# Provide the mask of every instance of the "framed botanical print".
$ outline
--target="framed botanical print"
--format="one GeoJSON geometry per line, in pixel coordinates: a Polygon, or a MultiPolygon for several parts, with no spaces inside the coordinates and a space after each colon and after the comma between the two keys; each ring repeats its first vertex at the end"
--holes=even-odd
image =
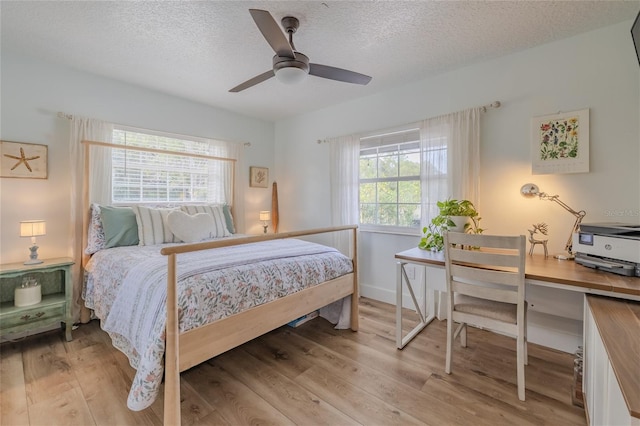
{"type": "Polygon", "coordinates": [[[532,174],[581,173],[589,172],[589,109],[542,116],[532,118],[531,132],[532,174]]]}
{"type": "Polygon", "coordinates": [[[250,167],[250,187],[267,188],[269,179],[268,176],[268,168],[260,167],[250,167]]]}
{"type": "Polygon", "coordinates": [[[45,145],[4,141],[0,141],[0,177],[7,178],[23,178],[48,179],[47,163],[48,147],[45,145]]]}

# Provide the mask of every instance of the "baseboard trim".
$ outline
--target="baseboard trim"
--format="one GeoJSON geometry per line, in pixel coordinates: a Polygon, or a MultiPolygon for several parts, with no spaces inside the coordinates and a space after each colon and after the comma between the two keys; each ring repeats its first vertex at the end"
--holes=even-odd
{"type": "MultiPolygon", "coordinates": [[[[360,283],[360,295],[369,298],[396,306],[396,291],[373,286],[360,283]]],[[[415,308],[411,297],[409,293],[405,288],[403,292],[403,307],[414,310],[415,308]]],[[[416,297],[421,307],[422,305],[424,295],[418,289],[414,289],[421,294],[416,294],[416,297]]]]}

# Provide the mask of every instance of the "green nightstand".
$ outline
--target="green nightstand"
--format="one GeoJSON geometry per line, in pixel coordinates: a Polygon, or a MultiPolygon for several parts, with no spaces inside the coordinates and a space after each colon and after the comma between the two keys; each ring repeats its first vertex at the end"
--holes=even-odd
{"type": "Polygon", "coordinates": [[[71,332],[72,328],[71,310],[72,302],[72,289],[71,268],[74,262],[71,258],[45,259],[42,264],[26,265],[22,263],[0,264],[0,337],[13,333],[24,332],[57,323],[65,322],[65,337],[68,342],[72,340],[71,332]],[[19,307],[14,306],[14,288],[21,287],[23,277],[35,278],[41,287],[42,299],[39,303],[27,306],[19,307]]]}

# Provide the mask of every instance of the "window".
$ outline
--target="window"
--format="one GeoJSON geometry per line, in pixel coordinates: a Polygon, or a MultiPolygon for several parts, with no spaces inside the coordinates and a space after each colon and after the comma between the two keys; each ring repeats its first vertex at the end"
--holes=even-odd
{"type": "Polygon", "coordinates": [[[480,163],[480,107],[422,120],[423,121],[358,139],[355,135],[332,139],[332,185],[332,211],[336,223],[345,223],[344,217],[350,220],[358,213],[361,230],[418,235],[421,225],[427,225],[439,212],[437,202],[448,198],[467,199],[477,204],[480,163]],[[339,146],[344,140],[344,147],[339,146]]]}
{"type": "Polygon", "coordinates": [[[393,230],[399,228],[419,229],[421,220],[421,165],[420,134],[419,129],[410,129],[397,132],[377,135],[360,139],[359,176],[359,188],[360,222],[364,229],[380,229],[393,230]]]}
{"type": "MultiPolygon", "coordinates": [[[[230,202],[225,195],[229,193],[226,186],[230,186],[230,180],[227,176],[230,162],[205,158],[191,157],[151,152],[120,149],[111,149],[112,169],[112,202],[117,203],[155,202],[162,203],[197,202],[214,202],[219,203],[230,202]]],[[[222,157],[228,157],[227,153],[220,150],[221,142],[193,137],[171,135],[151,132],[146,130],[118,127],[113,130],[113,143],[123,145],[222,157]]]]}

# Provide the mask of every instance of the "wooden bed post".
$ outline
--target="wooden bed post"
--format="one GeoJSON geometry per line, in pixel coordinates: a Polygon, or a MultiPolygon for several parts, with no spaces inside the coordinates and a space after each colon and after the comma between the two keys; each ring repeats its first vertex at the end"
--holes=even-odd
{"type": "MultiPolygon", "coordinates": [[[[81,145],[84,151],[83,177],[82,198],[82,213],[81,211],[82,219],[81,252],[80,279],[83,280],[84,270],[89,259],[89,255],[85,254],[84,249],[87,245],[89,224],[91,219],[91,215],[89,207],[89,178],[90,170],[89,166],[90,160],[90,147],[83,144],[81,145]]],[[[82,301],[80,308],[80,322],[83,324],[89,323],[91,317],[90,309],[86,308],[84,302],[79,296],[82,301]]]]}
{"type": "Polygon", "coordinates": [[[273,233],[278,233],[279,217],[278,197],[277,188],[277,183],[273,181],[272,188],[272,194],[271,213],[273,233]]]}
{"type": "Polygon", "coordinates": [[[177,255],[174,253],[168,255],[168,267],[167,296],[166,300],[167,310],[165,359],[164,412],[164,425],[180,426],[181,422],[180,397],[180,377],[178,348],[179,342],[178,312],[177,297],[177,255]]]}

